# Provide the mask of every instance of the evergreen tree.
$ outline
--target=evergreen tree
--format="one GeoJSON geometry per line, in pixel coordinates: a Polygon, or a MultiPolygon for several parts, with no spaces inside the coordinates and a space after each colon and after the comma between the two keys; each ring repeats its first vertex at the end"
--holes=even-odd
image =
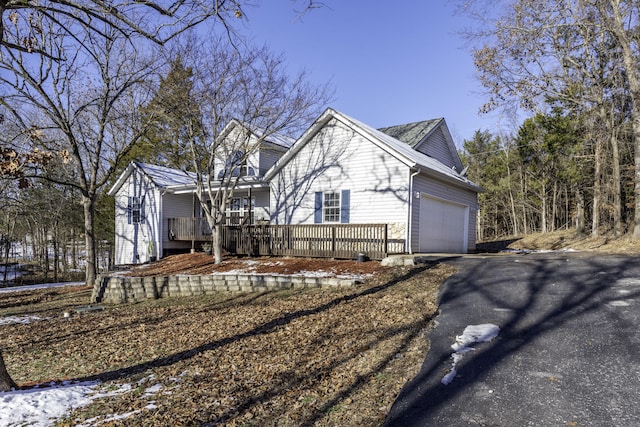
{"type": "Polygon", "coordinates": [[[192,168],[192,163],[189,144],[192,139],[202,138],[203,129],[201,109],[194,94],[193,69],[184,65],[181,54],[171,62],[168,74],[160,79],[159,87],[154,97],[143,110],[143,114],[151,124],[145,136],[129,154],[130,160],[137,160],[185,170],[192,168]]]}

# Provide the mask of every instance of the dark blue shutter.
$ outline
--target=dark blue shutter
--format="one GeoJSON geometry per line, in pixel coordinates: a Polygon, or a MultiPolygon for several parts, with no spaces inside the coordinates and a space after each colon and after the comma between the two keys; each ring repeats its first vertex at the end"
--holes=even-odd
{"type": "Polygon", "coordinates": [[[350,205],[350,190],[342,190],[341,195],[340,219],[340,223],[349,223],[350,205]]]}
{"type": "Polygon", "coordinates": [[[323,197],[323,193],[321,192],[315,192],[315,196],[314,217],[314,223],[319,224],[317,223],[322,223],[322,217],[323,197]]]}
{"type": "Polygon", "coordinates": [[[128,224],[132,224],[132,201],[133,203],[132,197],[128,197],[127,213],[128,223],[128,224]]]}
{"type": "Polygon", "coordinates": [[[140,213],[139,222],[142,223],[145,221],[145,199],[144,195],[141,199],[140,204],[140,213]]]}

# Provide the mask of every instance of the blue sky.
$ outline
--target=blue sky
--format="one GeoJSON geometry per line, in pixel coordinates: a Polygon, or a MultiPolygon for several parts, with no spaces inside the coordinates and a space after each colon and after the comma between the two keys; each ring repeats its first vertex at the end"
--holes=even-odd
{"type": "Polygon", "coordinates": [[[457,145],[461,146],[463,140],[471,138],[476,129],[486,129],[497,133],[497,115],[479,116],[478,112],[485,99],[481,94],[481,87],[475,78],[472,57],[458,32],[465,27],[464,18],[454,15],[454,5],[447,1],[419,0],[396,2],[373,0],[323,0],[326,7],[312,10],[300,19],[293,9],[297,6],[288,0],[263,1],[260,7],[247,9],[248,22],[241,31],[252,38],[256,44],[267,44],[273,52],[285,54],[290,71],[295,72],[303,68],[310,72],[312,81],[320,83],[330,80],[335,88],[335,100],[331,106],[342,112],[374,127],[381,127],[435,118],[444,117],[457,145]]]}

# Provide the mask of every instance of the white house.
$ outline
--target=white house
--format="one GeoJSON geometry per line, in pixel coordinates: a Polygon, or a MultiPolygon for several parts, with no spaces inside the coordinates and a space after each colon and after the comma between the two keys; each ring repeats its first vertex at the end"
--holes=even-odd
{"type": "MultiPolygon", "coordinates": [[[[327,109],[294,144],[289,139],[275,136],[262,140],[256,129],[252,132],[258,146],[247,161],[227,213],[228,217],[244,219],[251,223],[294,224],[337,223],[365,224],[384,223],[389,225],[389,238],[400,243],[405,252],[439,252],[462,253],[475,249],[475,221],[477,209],[477,194],[483,190],[464,176],[463,168],[444,119],[438,119],[390,127],[378,130],[332,109],[327,109]]],[[[187,250],[207,238],[207,225],[200,220],[201,214],[194,197],[194,178],[192,174],[163,167],[132,162],[109,192],[116,197],[116,264],[144,262],[152,257],[187,250]],[[201,232],[198,238],[180,236],[180,218],[195,221],[201,232]]],[[[228,149],[226,161],[220,160],[216,170],[223,176],[225,165],[233,162],[234,152],[228,149]]],[[[228,126],[227,136],[248,130],[237,121],[228,126]]]]}
{"type": "MultiPolygon", "coordinates": [[[[202,242],[210,240],[210,230],[204,218],[196,195],[196,176],[192,173],[156,165],[131,162],[107,194],[115,197],[115,264],[142,263],[174,253],[197,249],[202,242]],[[185,236],[184,228],[198,230],[195,236],[185,236]]],[[[233,159],[238,149],[251,149],[250,154],[242,157],[246,159],[245,163],[234,168],[233,175],[238,174],[238,183],[226,211],[229,223],[238,223],[250,214],[252,222],[269,222],[269,183],[263,180],[265,173],[286,151],[295,141],[280,135],[271,135],[267,138],[258,138],[252,132],[248,135],[250,141],[244,141],[246,127],[233,119],[219,135],[229,141],[225,157],[233,159]]],[[[214,168],[216,175],[223,172],[228,162],[215,158],[214,168]]]]}

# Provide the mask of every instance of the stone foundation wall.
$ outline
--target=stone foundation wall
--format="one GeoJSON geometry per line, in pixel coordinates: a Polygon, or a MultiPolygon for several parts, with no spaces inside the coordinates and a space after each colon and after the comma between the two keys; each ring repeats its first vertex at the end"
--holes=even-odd
{"type": "Polygon", "coordinates": [[[183,275],[160,277],[134,277],[99,275],[95,281],[91,302],[120,303],[133,302],[148,299],[182,296],[193,296],[223,292],[262,292],[274,290],[331,287],[346,287],[353,286],[359,282],[355,279],[328,277],[310,277],[299,275],[279,275],[275,276],[248,274],[214,274],[210,275],[183,275]]]}

